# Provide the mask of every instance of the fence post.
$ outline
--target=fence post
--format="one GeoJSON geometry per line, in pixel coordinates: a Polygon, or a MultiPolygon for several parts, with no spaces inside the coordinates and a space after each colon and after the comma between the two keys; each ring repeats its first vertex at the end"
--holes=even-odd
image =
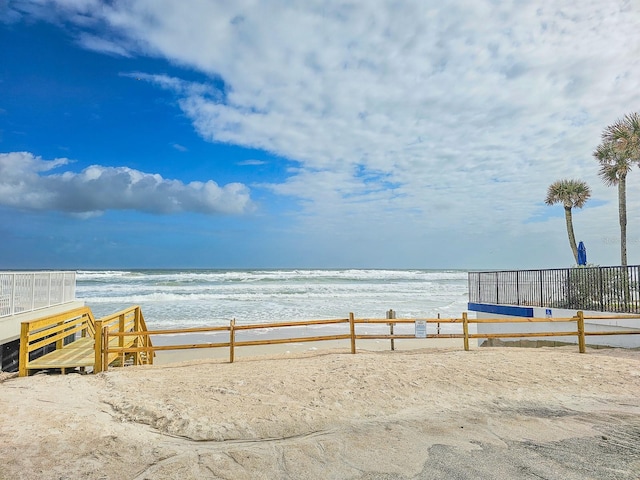
{"type": "Polygon", "coordinates": [[[350,311],[349,318],[350,324],[351,346],[351,353],[354,354],[356,353],[356,344],[355,329],[354,314],[350,311]]]}
{"type": "MultiPolygon", "coordinates": [[[[387,319],[394,319],[397,317],[396,316],[395,312],[391,309],[387,312],[387,319]]],[[[393,336],[394,332],[394,323],[389,323],[390,329],[390,335],[393,336]]],[[[395,349],[394,340],[392,337],[390,340],[391,348],[393,352],[395,349]]]]}
{"type": "Polygon", "coordinates": [[[27,364],[29,360],[29,340],[28,336],[29,330],[29,326],[28,322],[22,322],[21,325],[21,331],[19,349],[19,376],[22,377],[27,376],[28,374],[27,364]]]}
{"type": "Polygon", "coordinates": [[[462,316],[463,322],[464,343],[464,347],[465,351],[469,351],[469,343],[468,322],[468,316],[467,312],[463,312],[462,316]]]}
{"type": "MultiPolygon", "coordinates": [[[[139,314],[140,312],[140,308],[139,306],[134,309],[134,321],[133,332],[139,332],[141,327],[140,326],[139,314]]],[[[134,365],[142,364],[141,357],[143,352],[138,351],[133,353],[134,365]]],[[[133,342],[132,346],[137,348],[141,346],[141,335],[136,335],[133,342]]]]}
{"type": "MultiPolygon", "coordinates": [[[[118,346],[122,349],[119,353],[121,364],[123,367],[125,363],[125,355],[124,351],[125,337],[121,335],[118,339],[118,346]]],[[[120,333],[124,333],[125,329],[125,314],[121,314],[119,317],[118,330],[120,333]]],[[[107,346],[108,349],[108,343],[107,346]]]]}
{"type": "MultiPolygon", "coordinates": [[[[62,348],[64,344],[65,337],[63,337],[56,341],[55,347],[57,351],[58,350],[62,348]]],[[[64,328],[61,331],[62,333],[64,330],[64,329],[65,320],[62,320],[56,324],[64,328]]]]}
{"type": "MultiPolygon", "coordinates": [[[[142,338],[143,338],[143,345],[148,348],[145,350],[146,356],[146,362],[151,365],[153,365],[154,358],[155,354],[155,350],[153,348],[149,349],[148,347],[151,347],[151,341],[149,333],[145,333],[142,338]]],[[[148,332],[144,318],[144,315],[140,307],[139,314],[140,327],[144,332],[148,332]]]]}
{"type": "Polygon", "coordinates": [[[17,274],[13,273],[12,277],[11,298],[10,299],[11,304],[10,307],[10,314],[14,316],[15,310],[15,306],[16,286],[16,278],[17,274]]]}
{"type": "Polygon", "coordinates": [[[600,296],[600,309],[601,311],[605,311],[604,306],[604,291],[602,275],[602,271],[603,271],[602,267],[598,267],[599,276],[600,296]]]}
{"type": "Polygon", "coordinates": [[[543,283],[542,274],[542,270],[539,270],[540,284],[540,306],[542,306],[544,305],[543,300],[543,283]]]}
{"type": "Polygon", "coordinates": [[[103,331],[102,328],[102,320],[96,320],[95,323],[94,351],[94,373],[98,373],[102,371],[102,359],[103,361],[102,349],[103,345],[102,340],[103,331]]]}
{"type": "MultiPolygon", "coordinates": [[[[103,355],[103,359],[102,364],[104,372],[108,371],[109,363],[109,329],[110,328],[106,327],[103,334],[102,338],[103,350],[102,348],[103,355]]],[[[121,359],[121,367],[124,367],[124,363],[121,359]]],[[[124,359],[124,354],[122,354],[121,358],[124,359]]],[[[124,337],[119,337],[122,338],[124,337]]]]}
{"type": "Polygon", "coordinates": [[[579,349],[579,353],[586,353],[585,337],[584,316],[583,311],[577,311],[577,329],[579,349]]]}
{"type": "Polygon", "coordinates": [[[31,276],[31,306],[30,310],[33,311],[35,308],[35,278],[36,273],[32,273],[31,276]]]}
{"type": "Polygon", "coordinates": [[[234,331],[235,323],[235,319],[232,319],[230,323],[230,363],[234,363],[234,354],[235,334],[235,329],[234,331]]]}

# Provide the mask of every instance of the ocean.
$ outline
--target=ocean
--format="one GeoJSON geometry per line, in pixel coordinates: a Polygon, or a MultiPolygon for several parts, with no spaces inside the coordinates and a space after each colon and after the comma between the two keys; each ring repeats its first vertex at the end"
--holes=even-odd
{"type": "MultiPolygon", "coordinates": [[[[77,271],[76,297],[90,307],[97,318],[133,305],[140,305],[149,329],[179,328],[226,325],[234,318],[238,324],[256,324],[295,320],[347,318],[352,311],[357,318],[384,318],[388,310],[395,309],[397,318],[412,318],[459,317],[467,310],[468,294],[467,272],[459,270],[387,270],[365,269],[306,270],[302,269],[274,270],[137,270],[77,271]]],[[[460,328],[443,325],[443,332],[460,328]]]]}

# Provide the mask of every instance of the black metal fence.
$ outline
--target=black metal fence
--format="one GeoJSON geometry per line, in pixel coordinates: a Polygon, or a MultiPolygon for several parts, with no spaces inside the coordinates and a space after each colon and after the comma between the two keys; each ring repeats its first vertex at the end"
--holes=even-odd
{"type": "Polygon", "coordinates": [[[579,267],[562,269],[505,271],[469,272],[468,276],[469,290],[469,301],[473,303],[482,303],[547,307],[621,313],[640,313],[640,266],[616,266],[612,267],[579,267]]]}

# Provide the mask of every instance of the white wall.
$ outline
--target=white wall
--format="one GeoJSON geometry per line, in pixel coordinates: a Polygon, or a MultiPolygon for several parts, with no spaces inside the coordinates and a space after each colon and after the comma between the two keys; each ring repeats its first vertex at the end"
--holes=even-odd
{"type": "MultiPolygon", "coordinates": [[[[477,324],[477,333],[509,333],[562,332],[577,331],[577,323],[553,322],[541,322],[539,323],[521,323],[477,324]]],[[[630,316],[634,320],[623,320],[619,319],[609,320],[593,320],[585,319],[585,332],[594,331],[615,331],[640,329],[640,316],[630,316]]],[[[592,345],[629,348],[640,348],[640,334],[635,335],[597,336],[586,336],[586,345],[592,345]]],[[[528,307],[533,309],[533,315],[537,318],[570,318],[577,314],[577,310],[555,309],[549,309],[542,307],[528,307]]],[[[504,342],[513,342],[522,340],[559,342],[577,344],[578,340],[576,335],[571,336],[549,337],[525,337],[500,339],[504,342]]],[[[516,317],[491,313],[475,312],[477,318],[517,318],[522,319],[527,317],[516,317]]],[[[620,314],[584,311],[585,317],[594,316],[602,317],[620,314]]],[[[482,344],[487,339],[478,339],[478,345],[482,344]]]]}
{"type": "Polygon", "coordinates": [[[7,343],[20,338],[20,328],[21,322],[28,321],[47,316],[53,315],[84,306],[84,301],[74,301],[59,305],[45,308],[16,315],[4,317],[0,317],[0,345],[7,343]]]}

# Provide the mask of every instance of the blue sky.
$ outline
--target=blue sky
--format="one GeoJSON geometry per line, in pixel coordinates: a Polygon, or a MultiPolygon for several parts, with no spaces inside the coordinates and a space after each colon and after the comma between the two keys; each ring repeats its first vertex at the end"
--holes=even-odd
{"type": "MultiPolygon", "coordinates": [[[[620,263],[616,189],[603,186],[592,154],[604,128],[628,112],[640,110],[640,4],[622,0],[550,1],[431,0],[336,3],[309,1],[192,1],[0,0],[0,268],[149,268],[154,267],[251,268],[282,267],[453,268],[563,268],[572,264],[562,206],[544,206],[547,185],[560,178],[579,178],[588,182],[594,194],[584,209],[573,212],[576,237],[586,243],[590,262],[605,266],[620,263]]],[[[628,263],[640,262],[640,172],[635,169],[628,178],[628,263]]]]}

